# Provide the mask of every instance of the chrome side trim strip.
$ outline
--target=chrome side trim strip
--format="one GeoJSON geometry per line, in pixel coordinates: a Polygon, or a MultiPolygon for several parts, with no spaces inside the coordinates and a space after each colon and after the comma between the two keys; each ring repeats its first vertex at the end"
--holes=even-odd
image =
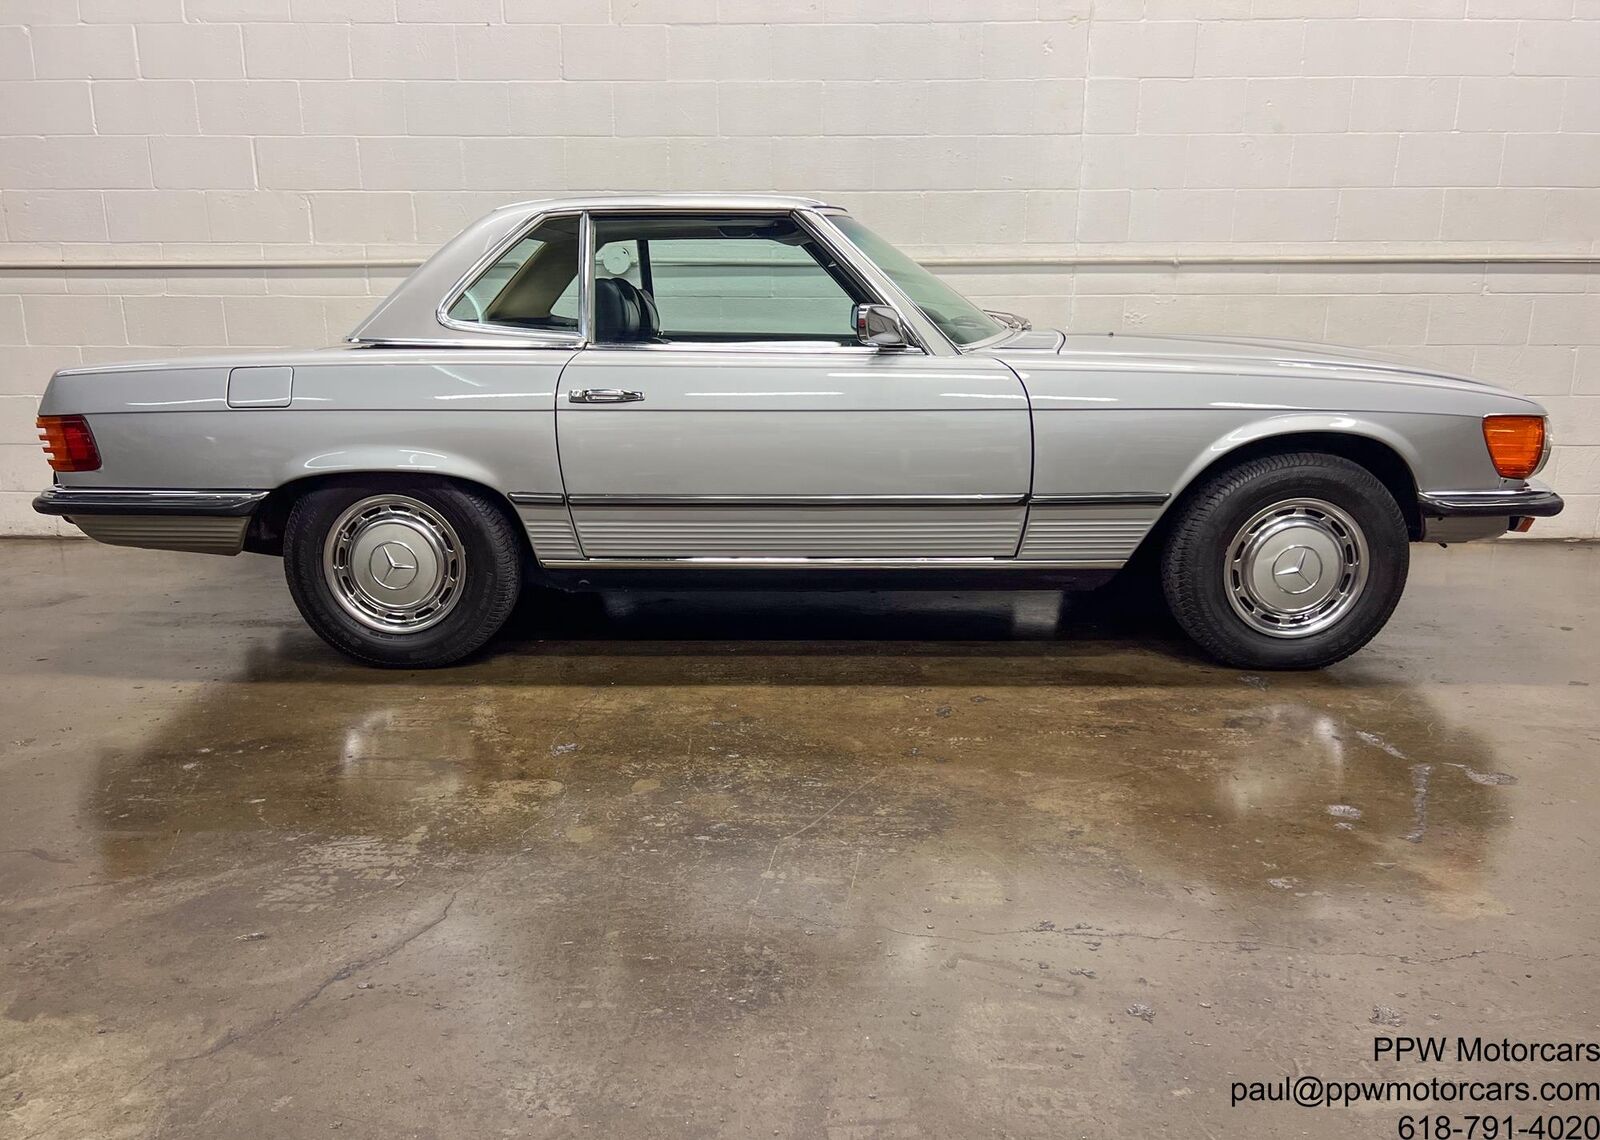
{"type": "Polygon", "coordinates": [[[991,569],[996,570],[1119,569],[1124,560],[1103,561],[1030,560],[1011,558],[953,558],[919,557],[894,558],[806,557],[686,557],[637,559],[617,558],[594,558],[578,560],[541,560],[541,566],[551,569],[913,569],[991,569]]]}
{"type": "Polygon", "coordinates": [[[632,507],[674,507],[685,506],[748,507],[915,506],[1022,505],[1065,507],[1125,506],[1161,506],[1172,497],[1164,493],[1142,492],[1064,495],[993,494],[983,493],[948,495],[772,495],[762,496],[583,494],[567,495],[557,492],[510,492],[507,497],[514,503],[568,503],[574,506],[632,507]]]}
{"type": "Polygon", "coordinates": [[[1028,501],[1035,506],[1161,506],[1172,497],[1167,493],[1145,492],[1132,492],[1114,493],[1047,495],[1033,494],[1028,501]]]}
{"type": "Polygon", "coordinates": [[[49,515],[142,515],[241,516],[250,514],[258,504],[268,496],[268,491],[177,490],[70,488],[54,486],[47,489],[34,499],[33,506],[38,513],[49,515]]]}
{"type": "Polygon", "coordinates": [[[1024,494],[898,495],[783,495],[757,496],[593,494],[567,495],[567,502],[574,507],[594,506],[601,507],[834,507],[838,506],[899,507],[994,505],[1022,505],[1029,498],[1024,494]]]}

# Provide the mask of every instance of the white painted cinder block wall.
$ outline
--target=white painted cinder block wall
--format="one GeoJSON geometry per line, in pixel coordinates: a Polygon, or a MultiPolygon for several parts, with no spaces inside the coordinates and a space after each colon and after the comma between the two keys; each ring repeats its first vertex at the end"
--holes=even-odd
{"type": "Polygon", "coordinates": [[[575,189],[770,189],[826,195],[926,255],[991,257],[999,264],[950,271],[958,285],[988,303],[1080,329],[1263,334],[1381,346],[1499,381],[1547,402],[1559,445],[1548,475],[1570,507],[1544,534],[1600,534],[1600,267],[1590,265],[1184,268],[1082,267],[1061,261],[1127,254],[1600,254],[1600,0],[0,0],[0,407],[0,533],[52,531],[27,505],[48,476],[33,436],[36,398],[53,368],[135,356],[337,341],[404,272],[362,263],[419,256],[494,204],[575,189]],[[314,258],[351,262],[348,268],[261,271],[254,261],[314,258]],[[159,268],[84,268],[126,260],[159,268]]]}

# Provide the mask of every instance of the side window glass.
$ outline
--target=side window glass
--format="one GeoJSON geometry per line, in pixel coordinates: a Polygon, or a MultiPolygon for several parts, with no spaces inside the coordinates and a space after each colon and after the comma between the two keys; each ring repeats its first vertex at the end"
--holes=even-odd
{"type": "Polygon", "coordinates": [[[578,328],[577,286],[579,258],[579,219],[565,216],[544,223],[522,238],[480,275],[452,304],[447,313],[454,321],[545,331],[576,332],[578,328]]]}
{"type": "MultiPolygon", "coordinates": [[[[638,249],[636,241],[612,242],[608,247],[604,257],[596,257],[595,273],[597,279],[609,277],[628,277],[633,283],[638,284],[638,249]]],[[[571,319],[575,328],[579,311],[579,282],[575,279],[552,306],[552,313],[571,319]]]]}
{"type": "Polygon", "coordinates": [[[729,217],[596,218],[596,339],[605,342],[723,343],[749,341],[811,341],[836,344],[855,344],[851,309],[865,294],[844,269],[791,218],[729,217]]]}

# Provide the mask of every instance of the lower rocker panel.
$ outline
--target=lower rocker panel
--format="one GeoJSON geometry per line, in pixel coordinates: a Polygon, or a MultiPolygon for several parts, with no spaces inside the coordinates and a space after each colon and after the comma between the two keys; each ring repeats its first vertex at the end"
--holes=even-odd
{"type": "Polygon", "coordinates": [[[637,589],[669,592],[708,589],[731,591],[743,590],[826,591],[905,590],[990,591],[999,590],[1087,590],[1105,584],[1118,573],[1117,567],[1036,563],[1014,560],[965,561],[959,560],[930,560],[917,564],[886,562],[844,563],[821,560],[804,564],[780,561],[710,564],[669,560],[642,563],[599,559],[540,564],[539,573],[547,585],[566,590],[637,589]]]}
{"type": "Polygon", "coordinates": [[[872,570],[913,571],[928,570],[1019,571],[1042,570],[1117,570],[1125,560],[1104,561],[1021,560],[1017,559],[981,558],[719,557],[684,557],[649,559],[600,558],[572,560],[541,560],[542,567],[553,570],[693,570],[707,569],[734,570],[872,570]]]}

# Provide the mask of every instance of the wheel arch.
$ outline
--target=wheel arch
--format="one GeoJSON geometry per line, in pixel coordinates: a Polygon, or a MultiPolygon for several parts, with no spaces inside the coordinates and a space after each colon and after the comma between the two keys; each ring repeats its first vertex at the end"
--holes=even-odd
{"type": "Polygon", "coordinates": [[[1160,548],[1168,530],[1194,492],[1216,474],[1260,457],[1310,450],[1340,456],[1365,468],[1380,480],[1394,498],[1406,522],[1408,536],[1414,541],[1421,539],[1423,523],[1418,506],[1415,451],[1401,435],[1379,423],[1342,416],[1294,416],[1246,425],[1211,443],[1184,472],[1164,512],[1134,554],[1136,559],[1160,548]]]}
{"type": "Polygon", "coordinates": [[[401,490],[428,484],[453,484],[479,492],[498,507],[510,522],[523,547],[525,559],[532,562],[532,551],[525,528],[508,497],[484,479],[438,470],[398,469],[394,467],[371,467],[305,475],[288,481],[273,489],[253,513],[245,535],[244,551],[279,556],[283,553],[284,528],[294,504],[307,494],[326,487],[359,485],[401,490]]]}

